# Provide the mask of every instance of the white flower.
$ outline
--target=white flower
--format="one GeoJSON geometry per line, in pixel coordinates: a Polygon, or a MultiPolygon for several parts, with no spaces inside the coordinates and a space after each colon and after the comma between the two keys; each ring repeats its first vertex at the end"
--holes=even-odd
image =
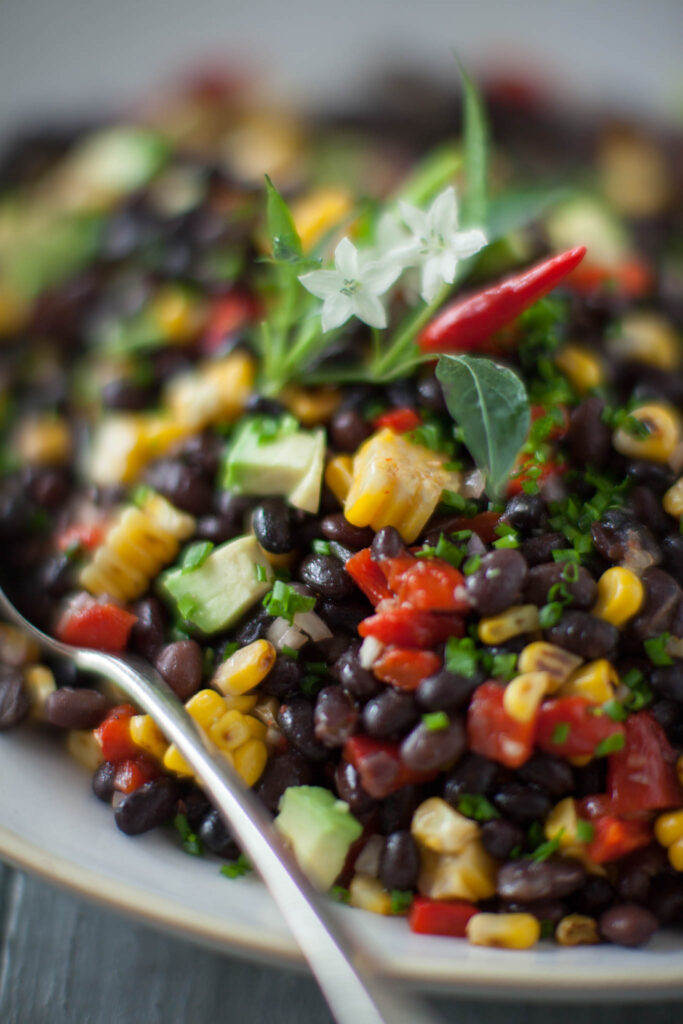
{"type": "Polygon", "coordinates": [[[386,311],[379,299],[390,287],[401,273],[401,266],[397,263],[378,260],[362,261],[359,252],[348,238],[343,238],[337,246],[334,255],[335,269],[313,271],[300,276],[299,281],[310,293],[323,300],[322,313],[322,329],[326,332],[342,325],[353,315],[372,327],[382,328],[386,326],[386,311]]]}
{"type": "Polygon", "coordinates": [[[437,297],[441,283],[453,284],[458,261],[473,255],[488,243],[485,234],[479,229],[457,231],[458,219],[457,199],[453,187],[449,187],[436,198],[428,211],[422,211],[403,200],[398,203],[404,221],[412,233],[412,238],[403,246],[387,254],[387,259],[396,261],[405,265],[415,265],[421,268],[421,295],[426,302],[431,302],[437,297]]]}

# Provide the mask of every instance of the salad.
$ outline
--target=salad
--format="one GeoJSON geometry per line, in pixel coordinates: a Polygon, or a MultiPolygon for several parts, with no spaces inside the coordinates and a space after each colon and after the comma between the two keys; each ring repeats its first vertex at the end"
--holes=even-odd
{"type": "MultiPolygon", "coordinates": [[[[335,898],[374,913],[404,916],[413,930],[518,950],[550,937],[561,945],[646,942],[658,927],[683,924],[683,435],[681,182],[672,159],[680,140],[605,120],[574,122],[528,90],[490,86],[486,100],[463,72],[461,130],[444,123],[434,97],[420,117],[335,115],[312,124],[264,107],[236,84],[205,79],[122,122],[25,139],[0,167],[0,531],[3,587],[29,619],[66,642],[150,660],[220,752],[261,798],[306,875],[335,898]]],[[[66,749],[91,771],[94,796],[111,805],[115,826],[133,836],[164,825],[187,854],[222,858],[221,874],[236,878],[251,869],[180,755],[148,716],[66,665],[48,663],[12,625],[0,623],[0,730],[24,725],[64,735],[66,749]]]]}

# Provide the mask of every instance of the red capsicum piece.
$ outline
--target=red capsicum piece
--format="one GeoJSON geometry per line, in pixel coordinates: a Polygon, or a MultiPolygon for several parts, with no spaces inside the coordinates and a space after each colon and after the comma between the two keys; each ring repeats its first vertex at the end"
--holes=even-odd
{"type": "Polygon", "coordinates": [[[418,339],[421,350],[427,353],[461,353],[481,350],[494,334],[513,321],[523,312],[558,286],[580,263],[587,250],[582,246],[567,251],[542,262],[521,274],[510,277],[498,284],[449,305],[424,329],[418,339]]]}
{"type": "Polygon", "coordinates": [[[137,619],[135,615],[112,603],[101,603],[93,599],[75,603],[66,610],[58,622],[55,632],[58,640],[79,647],[92,648],[113,653],[120,653],[125,650],[130,632],[137,619]]]}
{"type": "Polygon", "coordinates": [[[358,735],[350,738],[343,747],[343,758],[355,767],[359,775],[362,787],[371,796],[377,799],[382,799],[405,786],[430,781],[436,777],[437,772],[421,773],[410,769],[401,761],[399,744],[380,740],[364,735],[358,735]]]}
{"type": "Polygon", "coordinates": [[[430,651],[426,651],[393,647],[386,650],[375,662],[373,666],[373,673],[381,681],[407,691],[414,691],[422,680],[436,673],[441,666],[442,662],[438,655],[430,651]]]}
{"type": "Polygon", "coordinates": [[[483,542],[489,544],[494,542],[497,538],[496,530],[501,518],[501,513],[493,511],[485,511],[471,517],[461,516],[452,517],[435,524],[446,536],[450,534],[465,530],[469,530],[478,535],[483,542]]]}
{"type": "Polygon", "coordinates": [[[94,524],[74,524],[61,531],[56,538],[56,547],[63,552],[67,551],[73,547],[78,547],[90,551],[95,549],[103,541],[106,531],[104,525],[94,524]]]}
{"type": "Polygon", "coordinates": [[[629,717],[625,723],[625,743],[623,749],[611,755],[608,761],[608,789],[615,814],[631,814],[644,811],[661,810],[670,807],[680,807],[683,802],[683,795],[675,770],[676,755],[667,738],[664,730],[649,711],[642,711],[629,717]]]}
{"type": "Polygon", "coordinates": [[[136,790],[161,774],[159,767],[150,759],[142,755],[135,758],[127,758],[118,763],[114,776],[114,787],[117,791],[127,794],[136,790]]]}
{"type": "Polygon", "coordinates": [[[401,647],[430,649],[452,636],[462,637],[464,633],[464,623],[461,617],[453,615],[444,615],[416,610],[409,606],[383,606],[380,612],[362,621],[357,628],[362,637],[372,636],[385,644],[401,647]]]}
{"type": "Polygon", "coordinates": [[[258,311],[257,304],[254,298],[247,293],[238,290],[217,299],[210,313],[208,323],[200,345],[202,352],[210,354],[218,350],[225,341],[232,335],[254,320],[258,311]]]}
{"type": "Polygon", "coordinates": [[[393,596],[385,577],[378,563],[372,560],[370,549],[366,548],[359,551],[346,561],[345,569],[358,586],[374,605],[385,599],[389,599],[393,596]]]}
{"type": "Polygon", "coordinates": [[[503,705],[504,689],[494,682],[486,682],[475,689],[470,703],[467,719],[468,746],[472,751],[511,768],[518,768],[532,755],[535,727],[534,720],[524,723],[518,721],[507,713],[503,705]]]}
{"type": "Polygon", "coordinates": [[[464,900],[438,901],[419,895],[415,897],[408,916],[408,922],[412,931],[421,934],[443,935],[462,938],[466,936],[466,927],[468,922],[478,911],[475,905],[464,900]]]}
{"type": "Polygon", "coordinates": [[[396,433],[405,433],[415,429],[422,423],[421,419],[418,413],[414,409],[407,407],[390,410],[376,417],[372,422],[373,428],[377,430],[385,428],[389,428],[396,433]]]}
{"type": "Polygon", "coordinates": [[[536,742],[543,751],[561,757],[591,757],[600,755],[600,745],[613,736],[624,736],[624,725],[620,722],[615,722],[598,706],[582,697],[572,696],[547,700],[542,704],[537,717],[536,742]]]}
{"type": "Polygon", "coordinates": [[[586,852],[592,861],[599,864],[615,861],[642,847],[649,845],[653,840],[653,832],[649,822],[636,819],[623,819],[608,815],[595,819],[592,823],[594,831],[593,839],[586,846],[586,852]]]}
{"type": "Polygon", "coordinates": [[[94,734],[101,747],[103,760],[117,763],[128,760],[133,760],[140,755],[140,750],[131,739],[130,732],[130,720],[136,713],[135,708],[129,704],[122,704],[111,709],[101,724],[94,730],[94,734]]]}
{"type": "Polygon", "coordinates": [[[614,267],[606,267],[587,262],[572,272],[567,281],[568,288],[581,294],[588,294],[598,291],[611,289],[624,296],[634,299],[640,298],[651,293],[654,283],[654,274],[647,264],[636,258],[632,258],[614,267]]]}
{"type": "Polygon", "coordinates": [[[407,559],[403,556],[397,559],[386,559],[379,563],[400,603],[409,605],[413,608],[423,611],[448,612],[465,612],[470,608],[464,586],[464,577],[459,571],[443,559],[423,559],[413,558],[407,559]]]}

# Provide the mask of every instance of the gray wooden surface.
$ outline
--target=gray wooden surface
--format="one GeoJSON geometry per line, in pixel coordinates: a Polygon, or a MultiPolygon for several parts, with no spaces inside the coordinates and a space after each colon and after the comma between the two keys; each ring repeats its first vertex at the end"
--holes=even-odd
{"type": "MultiPolygon", "coordinates": [[[[156,932],[89,905],[42,882],[0,865],[0,1024],[330,1024],[330,1018],[312,980],[292,972],[247,964],[156,932]]],[[[646,1016],[648,1024],[668,1024],[680,1017],[680,1006],[672,1003],[646,1007],[589,1007],[493,1004],[469,1000],[439,999],[435,1004],[445,1024],[603,1024],[639,1024],[646,1016]]]]}

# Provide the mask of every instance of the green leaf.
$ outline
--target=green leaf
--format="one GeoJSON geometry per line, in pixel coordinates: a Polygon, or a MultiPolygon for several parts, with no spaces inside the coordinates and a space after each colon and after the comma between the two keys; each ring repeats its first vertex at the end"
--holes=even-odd
{"type": "Polygon", "coordinates": [[[462,218],[463,226],[482,226],[486,223],[488,204],[488,163],[489,135],[487,118],[482,98],[473,82],[465,71],[462,65],[458,62],[463,83],[463,125],[464,147],[465,191],[462,206],[462,218]]]}
{"type": "Polygon", "coordinates": [[[459,355],[440,357],[435,374],[442,386],[448,410],[463,432],[464,442],[478,467],[486,475],[488,495],[494,499],[501,496],[520,449],[525,441],[530,426],[530,412],[528,399],[523,382],[513,371],[486,358],[459,355]]]}
{"type": "Polygon", "coordinates": [[[499,812],[485,796],[481,794],[464,794],[459,797],[457,807],[458,811],[465,816],[480,822],[484,822],[498,818],[501,818],[499,812]]]}
{"type": "Polygon", "coordinates": [[[302,244],[288,206],[283,198],[272,182],[268,175],[265,176],[267,199],[267,229],[271,240],[273,255],[276,260],[286,262],[294,262],[302,257],[302,244]]]}
{"type": "Polygon", "coordinates": [[[489,200],[488,209],[484,226],[489,243],[494,241],[538,219],[551,208],[565,201],[574,194],[569,187],[550,185],[506,192],[489,200]]]}

